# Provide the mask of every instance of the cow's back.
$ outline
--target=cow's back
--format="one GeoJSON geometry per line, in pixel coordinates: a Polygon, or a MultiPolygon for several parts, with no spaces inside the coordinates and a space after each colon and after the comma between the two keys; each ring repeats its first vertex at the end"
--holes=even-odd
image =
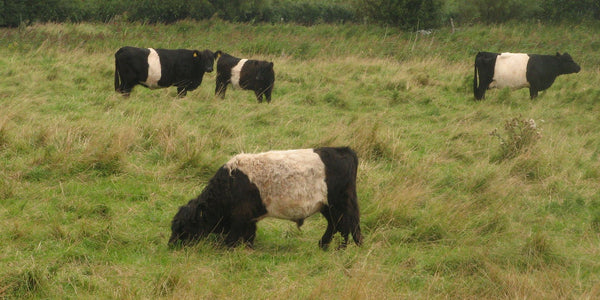
{"type": "Polygon", "coordinates": [[[490,84],[490,88],[494,87],[499,88],[509,87],[510,88],[521,88],[529,86],[526,75],[527,71],[527,66],[529,59],[529,55],[522,53],[501,53],[496,59],[494,70],[493,82],[490,84]]]}
{"type": "Polygon", "coordinates": [[[200,71],[198,66],[196,66],[193,60],[194,51],[186,49],[155,49],[160,58],[160,63],[162,66],[162,79],[157,83],[161,86],[165,86],[176,85],[177,82],[184,81],[190,81],[197,80],[200,71]]]}
{"type": "Polygon", "coordinates": [[[217,70],[218,74],[227,73],[230,77],[231,75],[231,70],[241,59],[230,55],[225,53],[224,53],[218,58],[217,63],[217,70]]]}
{"type": "Polygon", "coordinates": [[[141,48],[126,46],[119,49],[115,54],[115,59],[117,63],[118,68],[126,67],[133,71],[140,77],[146,78],[148,73],[148,57],[151,51],[147,48],[141,48]]]}
{"type": "Polygon", "coordinates": [[[328,191],[328,201],[330,202],[340,195],[345,193],[349,190],[355,190],[356,186],[356,180],[358,164],[358,158],[355,152],[348,147],[324,147],[313,150],[319,155],[325,166],[326,172],[326,180],[328,191]]]}
{"type": "Polygon", "coordinates": [[[319,211],[323,205],[327,205],[327,186],[325,182],[325,167],[318,154],[312,149],[301,149],[297,150],[275,151],[253,154],[240,154],[235,156],[224,165],[230,170],[240,170],[258,187],[263,202],[268,212],[268,217],[274,217],[283,219],[296,220],[303,219],[319,211]]]}

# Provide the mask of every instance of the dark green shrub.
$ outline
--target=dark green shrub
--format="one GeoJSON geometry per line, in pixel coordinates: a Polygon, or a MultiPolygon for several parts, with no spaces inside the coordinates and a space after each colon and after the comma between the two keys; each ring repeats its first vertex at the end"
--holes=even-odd
{"type": "Polygon", "coordinates": [[[27,5],[26,1],[22,1],[16,0],[17,1],[9,0],[0,1],[0,25],[3,26],[15,27],[20,25],[22,23],[27,23],[30,18],[31,8],[27,5]]]}
{"type": "Polygon", "coordinates": [[[445,24],[452,18],[459,23],[470,22],[499,23],[511,20],[528,20],[536,18],[546,21],[578,21],[590,19],[600,19],[600,2],[593,0],[572,1],[568,0],[508,0],[504,1],[486,0],[357,0],[353,1],[273,0],[84,0],[0,0],[0,26],[13,27],[34,22],[71,22],[94,21],[108,22],[118,16],[123,16],[123,20],[137,21],[153,23],[169,23],[188,18],[197,20],[206,19],[216,16],[224,20],[240,22],[289,22],[310,25],[320,23],[337,23],[362,21],[395,26],[409,30],[430,28],[445,24]]]}
{"type": "Polygon", "coordinates": [[[356,4],[356,8],[360,15],[368,21],[401,27],[401,28],[414,30],[415,29],[436,27],[440,25],[442,2],[438,0],[357,0],[356,4]]]}
{"type": "Polygon", "coordinates": [[[444,14],[448,18],[452,17],[459,23],[471,22],[473,21],[487,23],[500,23],[512,20],[524,20],[539,19],[545,21],[579,21],[587,19],[600,19],[600,3],[596,0],[583,0],[579,1],[565,0],[551,0],[547,1],[535,0],[508,0],[504,1],[486,0],[455,0],[446,2],[444,14]]]}
{"type": "Polygon", "coordinates": [[[246,22],[257,19],[261,20],[261,13],[266,3],[262,0],[209,0],[210,4],[214,7],[219,17],[226,20],[246,22]]]}
{"type": "Polygon", "coordinates": [[[547,1],[541,1],[541,6],[542,10],[539,17],[545,20],[564,21],[580,21],[583,19],[600,19],[600,2],[597,0],[580,0],[576,1],[568,0],[549,0],[547,1]]]}
{"type": "Polygon", "coordinates": [[[153,23],[159,22],[166,23],[171,23],[181,19],[184,19],[188,17],[189,6],[183,1],[179,0],[146,0],[137,2],[132,8],[130,16],[131,20],[153,23]]]}
{"type": "Polygon", "coordinates": [[[456,12],[456,16],[459,22],[476,21],[486,23],[500,23],[511,20],[520,20],[527,19],[532,17],[540,12],[540,0],[507,0],[503,1],[487,0],[457,0],[458,4],[458,11],[456,12]]]}

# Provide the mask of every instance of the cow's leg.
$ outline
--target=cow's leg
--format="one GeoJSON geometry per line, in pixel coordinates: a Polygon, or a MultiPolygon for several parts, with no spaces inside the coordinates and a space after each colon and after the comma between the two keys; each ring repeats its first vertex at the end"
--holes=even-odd
{"type": "Polygon", "coordinates": [[[187,88],[185,87],[177,87],[177,96],[180,97],[185,97],[187,94],[187,88]]]}
{"type": "Polygon", "coordinates": [[[349,232],[348,228],[345,227],[347,226],[341,226],[340,230],[338,231],[340,232],[343,239],[341,244],[339,245],[337,249],[344,249],[347,247],[349,232]]]}
{"type": "Polygon", "coordinates": [[[319,247],[324,250],[328,250],[327,249],[331,241],[335,230],[333,224],[328,219],[328,223],[327,228],[324,234],[319,242],[319,247]]]}
{"type": "Polygon", "coordinates": [[[352,212],[348,211],[351,209],[349,209],[339,217],[339,222],[336,227],[337,229],[340,233],[343,239],[341,244],[338,247],[338,249],[345,249],[347,245],[348,241],[349,234],[353,231],[353,222],[356,218],[354,217],[352,212]]]}
{"type": "Polygon", "coordinates": [[[351,233],[353,238],[355,242],[358,246],[362,245],[363,239],[359,222],[358,223],[358,219],[356,219],[356,221],[351,224],[351,233]]]}
{"type": "Polygon", "coordinates": [[[360,225],[360,214],[358,206],[357,195],[355,186],[347,188],[345,192],[347,198],[347,202],[346,211],[344,215],[344,224],[347,229],[351,233],[356,245],[360,246],[362,243],[362,235],[360,225]]]}
{"type": "Polygon", "coordinates": [[[124,97],[126,98],[129,97],[132,89],[131,88],[127,89],[121,88],[118,92],[124,97]]]}
{"type": "Polygon", "coordinates": [[[477,100],[481,100],[485,98],[485,89],[477,88],[475,91],[475,99],[477,100]]]}
{"type": "Polygon", "coordinates": [[[538,91],[535,87],[531,86],[529,89],[530,93],[530,98],[533,99],[537,97],[538,95],[538,91]]]}
{"type": "Polygon", "coordinates": [[[343,203],[336,207],[344,207],[341,211],[330,205],[323,208],[320,212],[324,215],[328,222],[328,227],[320,243],[321,248],[326,249],[333,236],[336,232],[340,232],[343,239],[338,249],[343,249],[347,246],[349,234],[351,234],[356,244],[361,246],[362,242],[362,236],[359,221],[359,212],[356,192],[354,188],[348,187],[340,198],[340,200],[343,199],[343,203]]]}
{"type": "Polygon", "coordinates": [[[263,99],[263,95],[262,91],[258,90],[256,90],[254,91],[256,96],[259,103],[262,103],[263,99]]]}
{"type": "Polygon", "coordinates": [[[342,249],[346,248],[348,242],[348,238],[350,234],[351,234],[356,244],[360,246],[362,243],[362,236],[360,226],[358,220],[359,220],[357,211],[353,211],[349,208],[341,217],[339,222],[337,228],[341,235],[343,240],[338,249],[342,249]]]}
{"type": "Polygon", "coordinates": [[[327,250],[328,246],[332,239],[334,233],[336,232],[335,227],[335,223],[331,212],[331,208],[328,206],[324,206],[321,211],[322,215],[326,218],[327,222],[327,226],[326,230],[324,234],[319,242],[319,247],[323,249],[323,250],[327,250]]]}
{"type": "Polygon", "coordinates": [[[227,83],[218,79],[217,78],[215,90],[215,95],[221,96],[219,97],[222,99],[224,99],[227,87],[227,83]]]}
{"type": "Polygon", "coordinates": [[[265,92],[264,94],[266,99],[267,103],[270,103],[271,101],[271,95],[272,89],[270,88],[268,88],[265,92]]]}
{"type": "Polygon", "coordinates": [[[476,100],[480,100],[485,99],[485,95],[486,91],[493,80],[491,78],[487,78],[484,76],[480,76],[479,86],[475,89],[475,96],[476,100]]]}
{"type": "Polygon", "coordinates": [[[245,233],[242,238],[246,246],[250,247],[248,248],[253,248],[253,244],[256,233],[256,224],[257,223],[253,222],[249,224],[245,231],[245,233]]]}
{"type": "Polygon", "coordinates": [[[117,90],[121,95],[125,97],[129,97],[132,90],[135,85],[136,84],[128,84],[128,82],[124,81],[122,81],[119,86],[117,90]]]}
{"type": "Polygon", "coordinates": [[[125,97],[129,96],[134,86],[138,84],[139,80],[138,80],[136,71],[134,70],[126,64],[122,64],[118,72],[119,80],[119,85],[116,91],[120,93],[125,97]]]}
{"type": "Polygon", "coordinates": [[[225,242],[226,246],[233,248],[233,247],[237,246],[238,243],[243,233],[241,227],[234,224],[229,232],[225,238],[225,242]]]}
{"type": "Polygon", "coordinates": [[[133,88],[133,86],[128,84],[122,81],[117,91],[118,92],[124,97],[129,97],[131,92],[133,88]]]}
{"type": "Polygon", "coordinates": [[[225,244],[229,247],[234,247],[238,245],[240,240],[245,244],[251,248],[253,247],[253,242],[255,237],[256,227],[256,223],[252,221],[237,221],[232,224],[232,226],[230,231],[227,235],[225,239],[225,244]]]}

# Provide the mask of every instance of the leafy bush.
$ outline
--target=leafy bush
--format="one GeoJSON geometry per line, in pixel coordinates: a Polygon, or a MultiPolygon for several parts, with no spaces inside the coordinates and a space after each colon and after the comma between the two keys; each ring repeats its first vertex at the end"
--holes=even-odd
{"type": "Polygon", "coordinates": [[[455,0],[446,2],[444,14],[448,17],[452,17],[461,22],[465,22],[500,23],[512,20],[528,20],[538,18],[545,21],[580,21],[584,19],[600,19],[600,2],[593,0],[571,1],[573,0],[551,0],[547,1],[533,0],[508,0],[504,1],[486,0],[455,0]]]}
{"type": "Polygon", "coordinates": [[[240,22],[289,22],[310,25],[318,23],[337,23],[362,21],[397,26],[404,29],[413,29],[437,27],[448,19],[453,18],[460,22],[471,22],[498,23],[510,20],[522,20],[534,18],[560,21],[564,20],[577,21],[584,19],[600,19],[600,3],[596,0],[571,1],[567,0],[508,0],[504,1],[486,0],[358,0],[354,1],[276,0],[131,0],[45,0],[0,0],[0,26],[13,27],[34,22],[95,21],[107,22],[118,16],[123,16],[124,20],[154,23],[169,23],[188,18],[199,20],[216,16],[224,20],[240,22]]]}
{"type": "Polygon", "coordinates": [[[358,0],[355,5],[360,14],[369,21],[373,21],[385,24],[397,26],[406,29],[413,29],[437,27],[440,23],[442,3],[438,0],[358,0]]]}
{"type": "Polygon", "coordinates": [[[456,16],[458,20],[463,22],[476,21],[487,23],[499,23],[511,20],[520,20],[529,18],[539,13],[540,13],[540,0],[507,0],[503,1],[487,0],[457,0],[457,7],[456,16]]]}
{"type": "Polygon", "coordinates": [[[270,7],[265,7],[263,21],[276,22],[294,22],[307,25],[323,22],[328,23],[339,23],[356,20],[354,10],[352,6],[347,4],[340,4],[328,2],[315,2],[293,1],[283,1],[274,3],[270,7]]]}
{"type": "Polygon", "coordinates": [[[568,0],[548,0],[546,1],[541,1],[541,5],[542,11],[539,16],[540,18],[558,21],[568,20],[569,21],[578,21],[584,19],[592,19],[590,18],[600,19],[600,2],[596,0],[580,0],[576,1],[568,0]]]}

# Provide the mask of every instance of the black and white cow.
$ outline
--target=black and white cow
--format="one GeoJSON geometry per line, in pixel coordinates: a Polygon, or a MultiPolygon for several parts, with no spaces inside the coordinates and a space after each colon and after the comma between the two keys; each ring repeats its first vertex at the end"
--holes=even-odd
{"type": "Polygon", "coordinates": [[[271,94],[273,89],[275,76],[272,62],[254,60],[242,59],[234,57],[223,52],[217,61],[217,70],[215,94],[224,99],[227,85],[231,83],[236,88],[240,88],[254,91],[258,101],[262,102],[264,96],[269,104],[271,100],[271,94]]]}
{"type": "Polygon", "coordinates": [[[185,96],[187,92],[195,90],[201,83],[205,72],[212,72],[215,57],[220,53],[214,53],[209,50],[200,51],[196,50],[179,49],[175,50],[167,49],[139,48],[126,46],[119,49],[115,54],[115,75],[114,82],[116,91],[126,96],[128,96],[135,85],[140,84],[151,89],[163,88],[176,85],[179,96],[185,96]]]}
{"type": "Polygon", "coordinates": [[[198,197],[189,201],[186,205],[180,207],[172,222],[172,234],[169,240],[169,245],[188,244],[195,242],[211,233],[225,235],[224,241],[227,246],[236,246],[240,241],[252,247],[258,221],[267,217],[291,220],[301,226],[305,218],[319,212],[325,217],[328,223],[327,228],[319,243],[320,247],[325,250],[336,232],[340,232],[343,239],[340,249],[346,247],[350,233],[358,246],[362,243],[356,188],[356,180],[358,159],[354,151],[347,147],[323,148],[265,152],[256,154],[237,154],[218,170],[198,197]]]}
{"type": "Polygon", "coordinates": [[[507,87],[516,89],[529,87],[531,100],[537,96],[539,91],[545,90],[551,86],[558,75],[576,73],[580,71],[580,66],[574,62],[572,58],[568,53],[552,55],[544,55],[517,53],[502,53],[480,52],[476,55],[473,87],[474,85],[474,95],[477,100],[484,99],[487,88],[502,88],[507,87]]]}

